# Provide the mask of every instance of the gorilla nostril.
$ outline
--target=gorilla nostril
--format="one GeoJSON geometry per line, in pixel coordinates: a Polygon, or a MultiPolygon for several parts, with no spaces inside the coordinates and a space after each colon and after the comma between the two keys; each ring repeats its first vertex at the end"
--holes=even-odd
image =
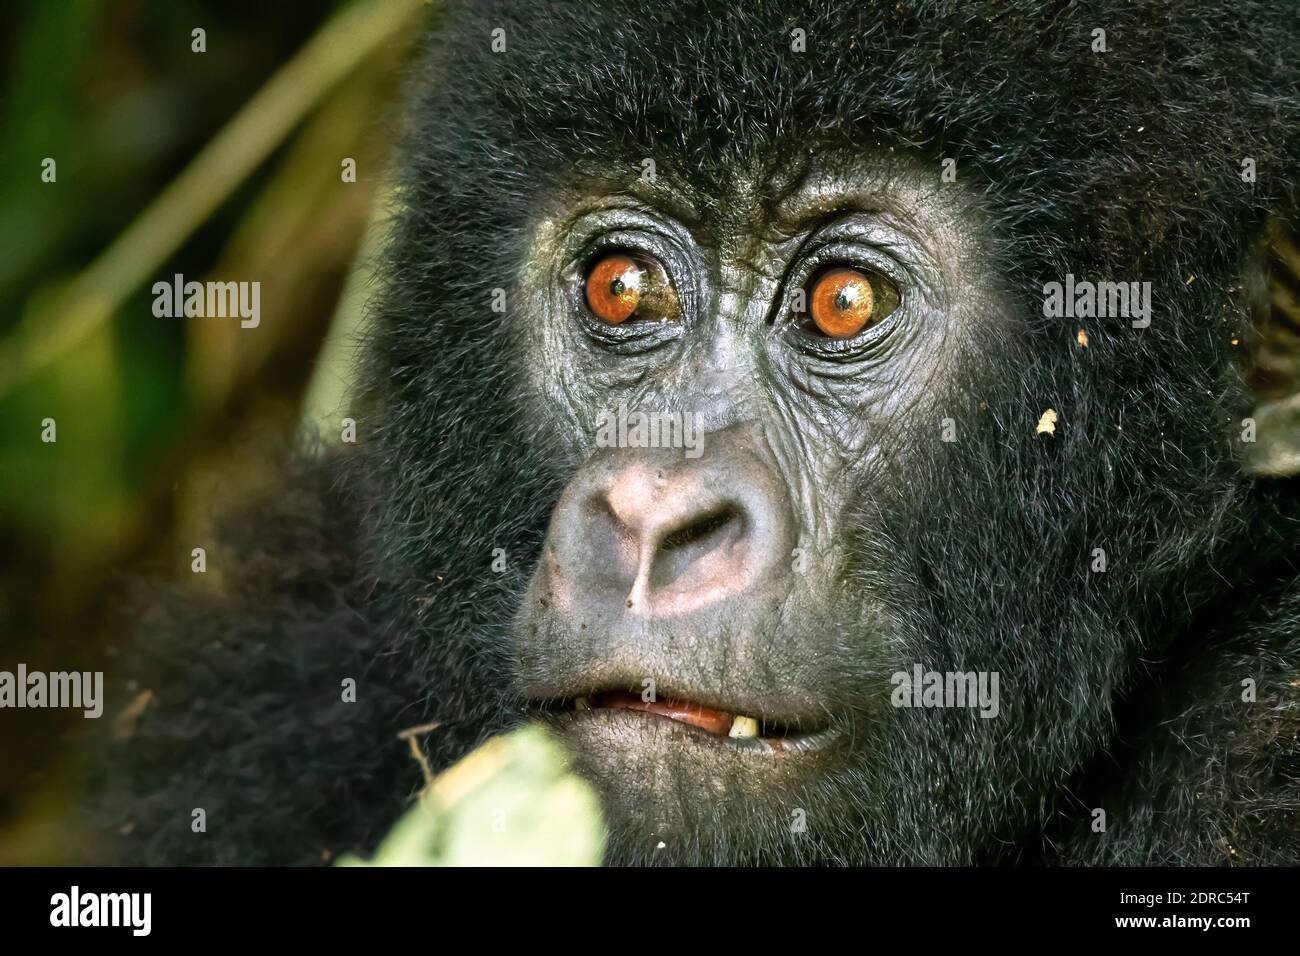
{"type": "MultiPolygon", "coordinates": [[[[598,553],[604,552],[611,562],[604,570],[606,575],[612,576],[611,580],[627,584],[635,579],[640,561],[639,552],[639,535],[635,527],[630,527],[609,501],[603,496],[596,496],[587,503],[585,525],[592,528],[598,539],[592,539],[591,544],[598,553]],[[603,529],[599,533],[593,529],[603,529]]],[[[598,561],[593,569],[600,566],[598,561]]]]}
{"type": "Polygon", "coordinates": [[[743,519],[739,512],[729,506],[725,506],[705,515],[686,526],[673,532],[665,537],[659,546],[661,552],[675,551],[709,538],[731,525],[735,525],[731,530],[738,530],[743,524],[743,519]]]}
{"type": "Polygon", "coordinates": [[[733,573],[736,546],[745,540],[747,523],[742,511],[731,505],[724,505],[696,517],[662,538],[653,552],[649,583],[653,591],[679,587],[705,586],[708,580],[733,573]]]}

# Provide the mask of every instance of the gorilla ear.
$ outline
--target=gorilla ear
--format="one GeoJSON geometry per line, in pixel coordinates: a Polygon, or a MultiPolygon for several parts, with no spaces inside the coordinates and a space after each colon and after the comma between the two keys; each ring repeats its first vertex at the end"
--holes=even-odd
{"type": "Polygon", "coordinates": [[[1300,218],[1287,221],[1276,217],[1270,221],[1260,241],[1258,256],[1247,278],[1252,320],[1248,336],[1249,354],[1248,381],[1255,395],[1254,422],[1255,442],[1245,444],[1244,468],[1252,474],[1263,477],[1286,477],[1300,474],[1300,228],[1300,218]]]}

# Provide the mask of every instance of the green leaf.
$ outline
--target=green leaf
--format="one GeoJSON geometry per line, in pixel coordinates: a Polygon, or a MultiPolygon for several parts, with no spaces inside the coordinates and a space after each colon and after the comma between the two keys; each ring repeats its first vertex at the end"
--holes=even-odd
{"type": "Polygon", "coordinates": [[[596,866],[602,861],[604,834],[597,798],[589,784],[569,771],[567,756],[561,745],[542,728],[533,726],[491,740],[437,777],[393,828],[368,863],[352,855],[339,859],[339,866],[596,866]]]}

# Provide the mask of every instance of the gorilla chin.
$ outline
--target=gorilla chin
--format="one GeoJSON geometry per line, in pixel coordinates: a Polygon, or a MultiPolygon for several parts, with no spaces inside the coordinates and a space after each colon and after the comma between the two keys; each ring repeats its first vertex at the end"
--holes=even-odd
{"type": "Polygon", "coordinates": [[[574,769],[598,788],[610,833],[609,863],[695,863],[732,858],[732,863],[789,855],[799,830],[790,828],[791,822],[802,819],[810,802],[807,793],[841,758],[846,737],[837,729],[770,737],[733,737],[708,730],[691,721],[723,713],[664,699],[645,705],[637,695],[613,693],[569,713],[549,712],[542,719],[556,731],[572,753],[574,769]],[[689,712],[688,719],[665,715],[669,711],[689,712]]]}

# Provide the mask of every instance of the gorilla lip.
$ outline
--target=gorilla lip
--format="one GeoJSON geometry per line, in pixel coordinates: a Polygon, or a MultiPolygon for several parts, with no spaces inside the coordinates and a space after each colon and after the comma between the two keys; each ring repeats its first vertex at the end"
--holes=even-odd
{"type": "Polygon", "coordinates": [[[622,710],[654,716],[692,726],[711,736],[725,739],[735,745],[773,751],[788,749],[811,749],[828,740],[829,732],[797,732],[780,725],[771,724],[755,717],[734,713],[692,701],[665,697],[646,702],[638,693],[614,690],[598,692],[585,697],[573,698],[569,703],[573,711],[602,710],[622,710]]]}
{"type": "Polygon", "coordinates": [[[638,695],[629,692],[611,691],[595,695],[587,700],[592,708],[624,709],[657,715],[692,725],[716,735],[723,735],[729,732],[737,718],[728,712],[697,703],[669,698],[659,698],[646,702],[638,695]]]}

